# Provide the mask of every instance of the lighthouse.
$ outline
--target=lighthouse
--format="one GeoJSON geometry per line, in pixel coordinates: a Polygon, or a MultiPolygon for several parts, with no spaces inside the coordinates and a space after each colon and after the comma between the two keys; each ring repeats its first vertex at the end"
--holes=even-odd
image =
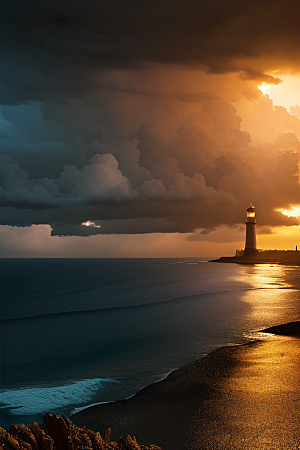
{"type": "Polygon", "coordinates": [[[247,208],[246,225],[246,236],[245,249],[237,249],[235,256],[229,257],[222,257],[211,262],[247,264],[287,264],[299,266],[300,264],[300,252],[296,245],[296,250],[265,250],[256,248],[256,217],[255,208],[250,202],[250,207],[247,208]]]}
{"type": "Polygon", "coordinates": [[[255,207],[250,202],[250,207],[247,208],[246,227],[246,239],[245,246],[244,255],[248,255],[256,252],[256,218],[255,207]]]}

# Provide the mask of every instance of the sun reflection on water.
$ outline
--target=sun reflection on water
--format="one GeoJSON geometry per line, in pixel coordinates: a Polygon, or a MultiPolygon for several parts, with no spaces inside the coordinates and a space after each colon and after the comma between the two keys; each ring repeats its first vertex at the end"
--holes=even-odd
{"type": "Polygon", "coordinates": [[[262,335],[258,331],[268,327],[300,319],[300,292],[299,287],[295,281],[298,277],[300,272],[299,268],[273,264],[259,264],[261,265],[246,266],[242,268],[241,278],[249,286],[249,290],[245,291],[242,297],[242,301],[246,303],[249,307],[241,322],[241,331],[243,326],[245,330],[252,330],[243,336],[261,339],[262,335]]]}
{"type": "Polygon", "coordinates": [[[278,449],[292,450],[296,449],[299,441],[299,348],[300,342],[298,338],[274,335],[257,331],[279,324],[300,319],[300,267],[271,264],[260,265],[242,266],[236,279],[245,282],[248,286],[241,299],[249,306],[242,317],[235,318],[235,327],[245,336],[248,345],[232,347],[229,351],[234,361],[233,367],[226,366],[228,373],[222,378],[216,378],[218,394],[208,404],[209,412],[204,416],[200,407],[193,429],[195,444],[193,449],[202,448],[202,442],[210,442],[209,448],[222,449],[240,449],[247,450],[278,449]],[[206,421],[210,414],[213,418],[207,427],[206,421]],[[243,330],[248,330],[247,334],[243,334],[243,330]]]}
{"type": "Polygon", "coordinates": [[[246,267],[242,276],[242,280],[249,284],[255,289],[263,289],[286,288],[291,288],[292,286],[287,280],[286,273],[289,269],[289,266],[285,266],[277,264],[254,264],[256,265],[246,267]]]}
{"type": "Polygon", "coordinates": [[[299,340],[294,338],[278,337],[253,346],[240,349],[239,355],[240,363],[231,377],[224,382],[225,399],[222,410],[224,416],[219,418],[223,427],[222,440],[223,448],[241,448],[245,450],[282,449],[292,450],[299,441],[299,411],[298,407],[299,399],[299,340]]]}

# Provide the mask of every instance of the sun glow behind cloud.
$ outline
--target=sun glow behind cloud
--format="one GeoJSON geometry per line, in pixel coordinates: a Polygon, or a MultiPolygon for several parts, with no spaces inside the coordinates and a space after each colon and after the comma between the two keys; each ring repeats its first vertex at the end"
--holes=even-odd
{"type": "Polygon", "coordinates": [[[87,227],[101,228],[101,225],[96,225],[96,223],[89,220],[80,224],[87,227]]]}
{"type": "Polygon", "coordinates": [[[264,81],[262,84],[258,86],[258,89],[264,94],[262,95],[267,95],[271,98],[270,94],[270,90],[271,86],[270,84],[266,84],[264,81]]]}
{"type": "Polygon", "coordinates": [[[282,208],[276,210],[280,212],[284,215],[288,217],[300,218],[300,205],[296,205],[298,206],[293,206],[289,209],[284,209],[282,208]]]}
{"type": "Polygon", "coordinates": [[[272,99],[274,104],[285,107],[288,111],[291,106],[300,105],[300,78],[299,74],[295,75],[283,75],[279,74],[278,76],[282,81],[282,83],[275,85],[270,85],[268,89],[267,95],[272,99]]]}
{"type": "Polygon", "coordinates": [[[257,87],[263,94],[268,96],[269,98],[273,100],[274,105],[282,106],[289,110],[291,106],[298,105],[300,104],[300,75],[284,75],[276,73],[276,77],[280,78],[283,82],[276,84],[270,84],[263,82],[257,87]]]}
{"type": "Polygon", "coordinates": [[[299,186],[295,174],[299,172],[300,130],[300,68],[295,45],[298,35],[295,0],[288,6],[277,0],[272,3],[272,21],[269,6],[252,2],[250,12],[248,2],[227,2],[235,7],[235,15],[226,5],[216,11],[215,2],[177,2],[170,17],[169,2],[158,2],[162,15],[171,18],[167,22],[161,20],[152,0],[135,4],[135,19],[141,23],[149,16],[143,27],[133,27],[129,39],[126,29],[132,18],[132,4],[128,1],[116,18],[114,2],[88,2],[89,6],[75,2],[69,20],[81,26],[73,27],[52,17],[67,17],[67,1],[55,2],[46,26],[40,27],[47,14],[33,0],[29,0],[30,8],[21,11],[10,2],[1,20],[7,20],[7,83],[1,121],[6,129],[2,147],[8,153],[1,156],[1,171],[5,171],[1,225],[19,227],[2,233],[13,252],[19,252],[20,242],[36,232],[36,240],[31,241],[37,256],[44,241],[37,238],[43,228],[33,227],[22,234],[22,229],[30,224],[48,224],[53,231],[47,235],[47,252],[54,252],[53,242],[63,250],[75,252],[75,244],[85,254],[101,254],[98,249],[110,244],[109,255],[152,255],[157,251],[161,255],[229,255],[244,244],[244,231],[238,226],[251,199],[257,206],[259,226],[270,233],[265,235],[270,248],[289,245],[279,233],[280,227],[286,231],[300,221],[290,206],[299,204],[299,186]],[[106,31],[97,19],[106,16],[106,31]],[[103,35],[103,45],[98,46],[97,33],[103,35]],[[32,65],[31,55],[37,55],[36,64],[32,65]],[[34,30],[34,41],[28,32],[28,28],[34,30]]]}
{"type": "Polygon", "coordinates": [[[275,249],[280,250],[295,249],[296,245],[300,246],[300,226],[283,226],[279,227],[273,227],[273,233],[264,235],[258,235],[258,247],[264,249],[275,249]]]}

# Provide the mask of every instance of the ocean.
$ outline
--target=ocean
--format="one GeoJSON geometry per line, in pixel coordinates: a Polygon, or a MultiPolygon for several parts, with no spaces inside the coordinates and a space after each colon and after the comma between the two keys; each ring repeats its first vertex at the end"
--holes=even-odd
{"type": "Polygon", "coordinates": [[[221,346],[246,342],[252,339],[264,339],[266,335],[257,331],[267,327],[300,319],[300,267],[282,266],[274,264],[250,265],[224,264],[209,262],[210,258],[182,258],[174,259],[0,259],[1,289],[1,357],[0,426],[7,427],[11,424],[41,422],[43,414],[48,411],[69,416],[87,405],[127,398],[143,387],[163,378],[174,369],[197,359],[221,346]]]}

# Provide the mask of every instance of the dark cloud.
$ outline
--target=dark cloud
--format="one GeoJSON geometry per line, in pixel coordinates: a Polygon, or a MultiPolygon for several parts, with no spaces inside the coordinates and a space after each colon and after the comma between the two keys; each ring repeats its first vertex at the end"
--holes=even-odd
{"type": "Polygon", "coordinates": [[[241,80],[255,80],[261,83],[263,82],[267,84],[272,84],[277,85],[281,83],[283,81],[279,78],[268,74],[265,74],[256,70],[254,70],[250,68],[243,70],[240,75],[241,80]]]}
{"type": "Polygon", "coordinates": [[[280,78],[271,71],[298,69],[298,44],[297,1],[284,2],[223,0],[201,1],[72,1],[12,0],[2,4],[2,101],[4,105],[0,119],[3,131],[1,142],[0,187],[2,210],[0,223],[10,225],[51,224],[53,235],[79,235],[201,231],[194,235],[193,240],[215,239],[222,243],[221,228],[225,223],[236,233],[235,223],[244,223],[244,211],[250,201],[256,204],[260,225],[294,225],[298,220],[283,216],[276,209],[299,203],[299,185],[297,176],[299,159],[300,119],[283,108],[276,106],[258,91],[257,83],[279,84],[280,78]]]}
{"type": "Polygon", "coordinates": [[[300,147],[300,142],[293,132],[282,133],[271,143],[252,146],[249,134],[240,130],[241,120],[233,106],[224,102],[207,102],[198,106],[198,113],[184,119],[182,123],[168,140],[163,139],[154,126],[144,124],[137,134],[137,139],[104,143],[101,139],[86,145],[82,151],[82,164],[65,165],[58,178],[31,179],[15,160],[7,156],[2,157],[2,177],[1,188],[4,210],[1,223],[13,225],[24,225],[29,223],[51,223],[53,234],[90,235],[88,234],[163,232],[189,232],[201,227],[209,229],[222,224],[233,225],[244,221],[244,210],[250,200],[256,205],[261,225],[291,225],[299,222],[295,219],[287,218],[275,210],[285,205],[299,203],[299,186],[297,176],[300,147]],[[94,221],[101,228],[81,225],[88,220],[94,221]]]}
{"type": "Polygon", "coordinates": [[[245,228],[238,225],[227,227],[223,225],[221,227],[201,230],[189,235],[186,240],[196,242],[198,241],[203,242],[205,241],[221,243],[243,241],[245,234],[245,228]]]}
{"type": "Polygon", "coordinates": [[[199,94],[183,94],[176,96],[177,99],[184,102],[197,103],[202,103],[208,101],[221,100],[219,96],[213,93],[209,92],[203,92],[199,94]]]}
{"type": "Polygon", "coordinates": [[[263,73],[277,69],[278,64],[284,69],[299,66],[298,41],[298,25],[299,5],[297,0],[277,1],[262,0],[258,1],[248,0],[178,1],[162,0],[130,1],[112,0],[107,1],[55,0],[49,2],[37,0],[12,0],[2,3],[2,19],[3,65],[2,74],[6,89],[3,93],[5,102],[16,102],[24,100],[41,100],[45,94],[79,95],[89,91],[89,75],[93,69],[141,67],[148,63],[171,64],[181,64],[193,67],[201,67],[212,73],[243,72],[246,77],[266,79],[276,83],[277,79],[263,73]]]}

